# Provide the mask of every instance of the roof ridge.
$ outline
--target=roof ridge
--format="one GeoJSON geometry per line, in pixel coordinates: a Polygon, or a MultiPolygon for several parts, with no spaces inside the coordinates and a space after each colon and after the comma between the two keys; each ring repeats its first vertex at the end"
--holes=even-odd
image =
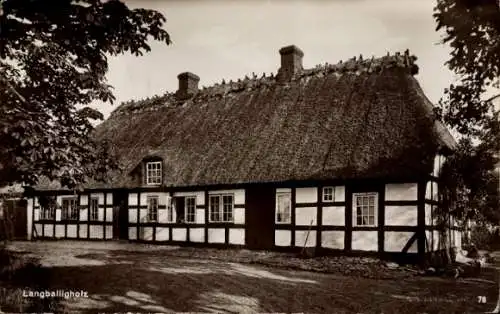
{"type": "MultiPolygon", "coordinates": [[[[162,107],[176,106],[190,101],[195,102],[205,101],[215,97],[222,97],[230,93],[246,90],[250,90],[264,86],[269,86],[277,82],[277,76],[272,71],[268,76],[265,71],[260,77],[253,71],[251,77],[247,74],[242,78],[238,78],[236,81],[224,79],[209,86],[204,86],[200,89],[190,98],[181,100],[175,97],[175,92],[167,92],[162,95],[156,95],[138,100],[130,100],[122,102],[111,114],[112,116],[143,111],[152,111],[157,110],[162,107]]],[[[379,73],[390,68],[400,68],[407,69],[409,74],[414,75],[418,74],[418,67],[416,63],[417,57],[410,54],[409,49],[407,49],[402,53],[398,51],[391,55],[388,51],[385,56],[379,57],[373,56],[366,60],[361,53],[358,58],[355,56],[346,61],[340,60],[335,64],[326,63],[317,65],[313,68],[301,70],[292,80],[294,81],[317,75],[356,73],[356,74],[369,73],[379,73]]]]}

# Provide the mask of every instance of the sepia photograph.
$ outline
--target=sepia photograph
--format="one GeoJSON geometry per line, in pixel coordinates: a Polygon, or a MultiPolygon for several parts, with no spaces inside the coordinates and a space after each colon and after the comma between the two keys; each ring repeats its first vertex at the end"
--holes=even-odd
{"type": "Polygon", "coordinates": [[[0,0],[0,313],[491,313],[500,313],[500,0],[0,0]]]}

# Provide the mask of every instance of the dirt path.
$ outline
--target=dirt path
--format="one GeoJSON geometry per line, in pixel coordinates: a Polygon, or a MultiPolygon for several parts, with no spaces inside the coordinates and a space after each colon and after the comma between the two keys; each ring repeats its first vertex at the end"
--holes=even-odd
{"type": "Polygon", "coordinates": [[[221,313],[284,312],[324,313],[381,313],[442,313],[485,312],[495,307],[498,285],[487,276],[483,278],[454,280],[441,278],[417,277],[405,280],[379,280],[337,275],[294,271],[204,259],[195,259],[167,256],[165,252],[177,248],[173,247],[110,242],[105,243],[61,242],[22,242],[13,244],[12,249],[40,259],[48,272],[46,289],[57,291],[84,291],[89,297],[74,297],[67,299],[66,303],[70,310],[89,312],[99,311],[106,312],[198,312],[221,313]],[[487,303],[477,303],[477,296],[486,296],[487,303]]]}

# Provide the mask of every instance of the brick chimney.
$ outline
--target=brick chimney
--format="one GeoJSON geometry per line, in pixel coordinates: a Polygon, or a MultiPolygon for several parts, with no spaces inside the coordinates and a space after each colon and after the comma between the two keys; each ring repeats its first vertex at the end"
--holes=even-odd
{"type": "Polygon", "coordinates": [[[294,45],[290,45],[292,46],[287,46],[280,49],[279,52],[281,56],[281,67],[278,72],[278,75],[281,80],[288,81],[290,80],[303,69],[302,63],[303,53],[299,48],[294,45]]]}
{"type": "Polygon", "coordinates": [[[197,92],[198,90],[198,83],[200,79],[198,76],[190,72],[183,72],[177,76],[179,81],[179,87],[176,94],[182,98],[186,98],[191,96],[197,92]]]}

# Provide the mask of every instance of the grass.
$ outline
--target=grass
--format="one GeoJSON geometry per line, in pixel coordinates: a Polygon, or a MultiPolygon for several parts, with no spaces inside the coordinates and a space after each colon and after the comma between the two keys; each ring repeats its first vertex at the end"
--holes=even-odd
{"type": "Polygon", "coordinates": [[[70,245],[54,243],[38,243],[26,244],[22,249],[40,257],[42,264],[49,260],[50,266],[45,269],[42,278],[51,289],[85,290],[90,297],[62,301],[69,309],[85,312],[215,312],[220,313],[265,312],[342,313],[448,313],[485,312],[494,308],[498,286],[494,281],[495,275],[493,269],[485,269],[478,278],[457,279],[415,276],[406,271],[404,276],[388,276],[381,280],[380,276],[367,276],[360,271],[367,269],[385,272],[383,263],[374,259],[346,258],[301,259],[299,268],[310,263],[312,268],[330,263],[329,273],[292,270],[279,266],[291,259],[288,263],[298,265],[291,255],[266,252],[252,252],[244,250],[182,249],[162,249],[148,250],[144,245],[110,245],[109,249],[99,244],[93,249],[91,245],[74,243],[70,245]],[[343,271],[334,272],[348,265],[357,270],[345,275],[343,271]],[[477,296],[485,296],[487,302],[483,304],[477,302],[477,296]],[[271,267],[261,265],[271,261],[276,264],[271,267]]]}

